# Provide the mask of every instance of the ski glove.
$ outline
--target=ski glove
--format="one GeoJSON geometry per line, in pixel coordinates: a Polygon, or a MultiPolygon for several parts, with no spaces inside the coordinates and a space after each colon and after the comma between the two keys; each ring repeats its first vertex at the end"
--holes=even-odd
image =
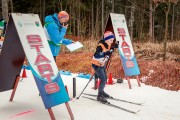
{"type": "Polygon", "coordinates": [[[113,49],[120,47],[119,46],[119,42],[115,43],[115,45],[110,48],[113,49]]]}
{"type": "Polygon", "coordinates": [[[114,48],[118,48],[119,46],[119,42],[117,43],[115,43],[114,48]]]}

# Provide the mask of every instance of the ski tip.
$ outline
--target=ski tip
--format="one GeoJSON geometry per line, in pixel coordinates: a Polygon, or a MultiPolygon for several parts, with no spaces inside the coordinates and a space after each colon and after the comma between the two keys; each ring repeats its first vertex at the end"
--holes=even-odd
{"type": "Polygon", "coordinates": [[[136,113],[135,111],[135,114],[141,111],[139,109],[136,113]]]}
{"type": "Polygon", "coordinates": [[[138,104],[141,106],[144,106],[142,105],[146,102],[143,102],[138,104]]]}
{"type": "Polygon", "coordinates": [[[131,113],[136,114],[140,112],[140,110],[136,111],[131,111],[131,113]]]}

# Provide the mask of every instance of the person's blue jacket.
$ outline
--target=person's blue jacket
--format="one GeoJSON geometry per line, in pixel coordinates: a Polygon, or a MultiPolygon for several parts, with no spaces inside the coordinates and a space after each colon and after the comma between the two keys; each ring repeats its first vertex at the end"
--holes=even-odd
{"type": "Polygon", "coordinates": [[[58,56],[59,52],[60,52],[60,48],[61,44],[63,44],[67,45],[72,43],[72,40],[66,39],[64,37],[66,33],[66,31],[67,29],[61,25],[58,19],[58,16],[56,12],[55,14],[51,15],[45,17],[45,27],[47,31],[49,39],[48,41],[51,51],[53,55],[54,56],[58,56]]]}

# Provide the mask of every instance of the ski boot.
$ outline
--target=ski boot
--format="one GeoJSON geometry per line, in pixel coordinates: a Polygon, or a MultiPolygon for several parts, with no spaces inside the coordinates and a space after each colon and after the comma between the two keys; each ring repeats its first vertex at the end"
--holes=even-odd
{"type": "Polygon", "coordinates": [[[107,103],[108,102],[104,96],[103,97],[103,92],[99,92],[97,97],[97,101],[99,101],[103,103],[107,103]]]}
{"type": "Polygon", "coordinates": [[[110,95],[108,94],[103,91],[103,95],[106,99],[110,98],[110,95]]]}

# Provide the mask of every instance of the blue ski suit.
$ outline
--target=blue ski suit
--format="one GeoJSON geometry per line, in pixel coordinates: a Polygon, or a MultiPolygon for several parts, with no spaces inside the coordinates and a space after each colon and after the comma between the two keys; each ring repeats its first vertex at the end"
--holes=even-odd
{"type": "Polygon", "coordinates": [[[48,40],[49,45],[52,53],[54,57],[58,56],[58,55],[60,51],[61,44],[67,45],[72,43],[72,40],[71,40],[64,38],[65,34],[66,34],[67,28],[63,27],[60,22],[59,22],[57,13],[56,13],[52,15],[50,15],[45,17],[45,24],[44,29],[46,36],[48,40]]]}

